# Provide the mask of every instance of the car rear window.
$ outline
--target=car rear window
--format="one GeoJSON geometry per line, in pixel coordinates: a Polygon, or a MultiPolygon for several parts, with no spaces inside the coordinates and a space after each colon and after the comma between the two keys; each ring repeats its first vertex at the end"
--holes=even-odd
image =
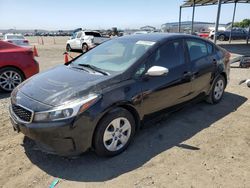
{"type": "Polygon", "coordinates": [[[7,39],[24,39],[24,37],[19,35],[7,35],[7,39]]]}
{"type": "Polygon", "coordinates": [[[100,33],[94,32],[85,32],[85,35],[89,36],[100,37],[101,37],[100,33]]]}

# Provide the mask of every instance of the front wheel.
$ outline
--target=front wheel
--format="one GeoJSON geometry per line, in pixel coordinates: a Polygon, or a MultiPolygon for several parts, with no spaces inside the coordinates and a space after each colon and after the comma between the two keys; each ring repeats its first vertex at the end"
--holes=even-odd
{"type": "Polygon", "coordinates": [[[67,44],[66,49],[67,53],[68,52],[72,51],[70,44],[67,44]]]}
{"type": "Polygon", "coordinates": [[[119,154],[125,150],[128,146],[135,133],[135,121],[131,113],[126,110],[122,108],[116,108],[106,115],[101,121],[98,125],[98,126],[95,132],[94,139],[94,148],[96,153],[101,156],[114,156],[119,154]]]}
{"type": "Polygon", "coordinates": [[[225,79],[221,74],[215,81],[211,91],[210,92],[209,96],[208,96],[206,101],[209,103],[214,104],[219,103],[222,98],[224,93],[226,82],[225,83],[225,79]]]}

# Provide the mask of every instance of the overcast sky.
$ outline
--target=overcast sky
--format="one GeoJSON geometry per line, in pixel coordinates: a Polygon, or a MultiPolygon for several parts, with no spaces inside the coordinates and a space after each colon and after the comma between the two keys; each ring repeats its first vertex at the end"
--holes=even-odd
{"type": "MultiPolygon", "coordinates": [[[[178,21],[179,7],[183,2],[183,0],[102,0],[23,0],[0,0],[0,29],[8,29],[12,28],[21,29],[46,29],[50,30],[65,29],[74,29],[80,27],[92,29],[107,29],[115,26],[122,29],[129,28],[138,28],[145,25],[151,25],[159,28],[161,24],[168,22],[174,22],[178,21]]],[[[195,16],[195,21],[200,21],[215,22],[217,6],[210,6],[208,7],[197,7],[195,16]]],[[[245,18],[250,18],[250,4],[239,4],[237,8],[235,21],[239,21],[245,18]]],[[[228,5],[223,5],[222,8],[220,23],[227,23],[232,21],[233,4],[228,5]]],[[[183,21],[191,20],[192,14],[192,8],[187,8],[183,10],[182,19],[183,21]]]]}

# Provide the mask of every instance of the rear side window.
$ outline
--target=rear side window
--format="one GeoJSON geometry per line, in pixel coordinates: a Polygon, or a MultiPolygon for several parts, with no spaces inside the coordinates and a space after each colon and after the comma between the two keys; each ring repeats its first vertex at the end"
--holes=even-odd
{"type": "Polygon", "coordinates": [[[193,61],[197,60],[208,55],[208,51],[207,47],[206,42],[199,40],[193,39],[189,39],[188,41],[187,39],[187,44],[190,57],[190,60],[193,61]]]}
{"type": "Polygon", "coordinates": [[[160,66],[168,68],[172,68],[182,64],[184,64],[184,58],[183,45],[182,40],[177,40],[179,41],[175,41],[167,43],[161,46],[150,58],[150,62],[151,66],[160,66]]]}
{"type": "Polygon", "coordinates": [[[208,43],[207,42],[207,47],[208,53],[209,55],[213,53],[213,48],[212,44],[208,43]]]}
{"type": "Polygon", "coordinates": [[[83,35],[82,34],[80,31],[77,35],[77,38],[79,38],[83,35]]]}

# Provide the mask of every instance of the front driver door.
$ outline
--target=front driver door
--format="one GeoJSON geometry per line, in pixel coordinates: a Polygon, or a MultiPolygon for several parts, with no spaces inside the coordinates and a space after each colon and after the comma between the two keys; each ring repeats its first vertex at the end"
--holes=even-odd
{"type": "Polygon", "coordinates": [[[189,64],[185,61],[185,57],[183,44],[183,40],[175,40],[164,44],[157,49],[150,57],[146,63],[139,68],[139,72],[143,72],[141,71],[144,65],[145,73],[151,66],[161,66],[169,69],[168,75],[156,76],[147,76],[145,75],[141,77],[140,83],[142,90],[142,102],[141,109],[144,113],[146,115],[163,109],[180,103],[190,99],[191,85],[191,70],[189,64]]]}

